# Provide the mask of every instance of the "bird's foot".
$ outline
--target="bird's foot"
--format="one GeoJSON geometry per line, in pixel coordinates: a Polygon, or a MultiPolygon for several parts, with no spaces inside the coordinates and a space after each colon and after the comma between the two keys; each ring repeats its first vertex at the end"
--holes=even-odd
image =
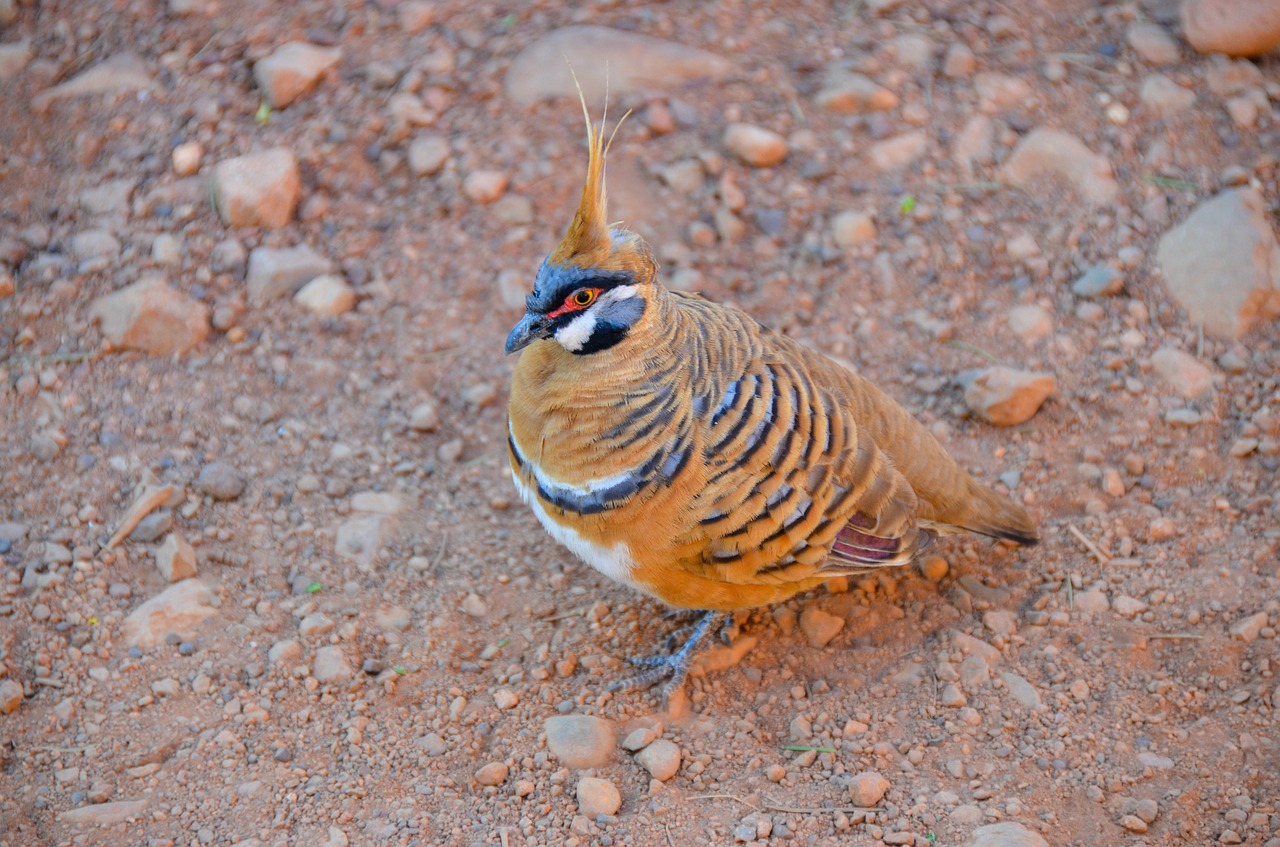
{"type": "Polygon", "coordinates": [[[690,630],[689,637],[679,649],[668,655],[644,657],[628,657],[627,661],[631,664],[649,669],[637,675],[615,682],[608,687],[609,692],[629,691],[647,688],[664,679],[669,679],[663,688],[664,701],[683,686],[693,657],[700,642],[708,632],[724,622],[726,613],[715,611],[702,612],[698,621],[690,630]]]}

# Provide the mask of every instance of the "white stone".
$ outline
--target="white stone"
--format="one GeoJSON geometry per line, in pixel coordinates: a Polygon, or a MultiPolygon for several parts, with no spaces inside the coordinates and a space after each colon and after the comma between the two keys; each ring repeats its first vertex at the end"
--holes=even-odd
{"type": "MultiPolygon", "coordinates": [[[[1049,843],[1041,836],[1020,823],[1008,821],[979,827],[973,831],[973,838],[965,847],[1050,847],[1049,843]]],[[[962,808],[972,809],[979,812],[970,823],[976,823],[982,820],[981,811],[975,806],[961,806],[952,812],[952,820],[956,821],[956,813],[962,808]]]]}
{"type": "Polygon", "coordinates": [[[177,145],[174,149],[171,156],[173,172],[179,176],[190,176],[198,172],[203,158],[203,145],[197,141],[190,141],[177,145]]]}
{"type": "Polygon", "coordinates": [[[304,285],[294,296],[294,301],[309,312],[322,316],[335,316],[351,311],[356,301],[356,293],[352,286],[341,276],[328,274],[317,277],[304,285]]]}
{"type": "Polygon", "coordinates": [[[154,84],[141,57],[133,53],[121,53],[113,56],[81,72],[74,77],[35,96],[31,101],[33,109],[38,112],[44,112],[53,101],[65,98],[150,89],[154,84]]]}
{"type": "Polygon", "coordinates": [[[340,646],[333,645],[320,648],[316,652],[313,666],[312,675],[319,683],[341,682],[350,679],[353,675],[353,671],[340,646]]]}
{"type": "Polygon", "coordinates": [[[745,163],[754,167],[770,167],[778,164],[786,158],[789,152],[786,140],[780,135],[768,129],[744,123],[733,123],[726,128],[723,138],[724,147],[736,157],[745,163]]]}
{"type": "Polygon", "coordinates": [[[974,80],[974,85],[979,101],[979,111],[989,115],[999,114],[1023,102],[1032,94],[1032,87],[1022,78],[991,72],[978,73],[974,80]]]}

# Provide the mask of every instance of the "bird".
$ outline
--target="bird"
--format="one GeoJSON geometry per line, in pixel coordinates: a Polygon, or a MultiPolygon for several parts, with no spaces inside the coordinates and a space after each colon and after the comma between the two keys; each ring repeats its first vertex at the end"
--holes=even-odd
{"type": "Polygon", "coordinates": [[[646,688],[665,680],[664,699],[683,687],[694,654],[707,634],[732,622],[732,613],[776,604],[838,577],[908,564],[938,535],[967,531],[1026,545],[1038,543],[1037,529],[1023,507],[975,478],[900,404],[850,367],[763,325],[741,310],[664,286],[652,248],[634,231],[607,219],[605,122],[595,126],[583,101],[589,162],[578,206],[561,241],[538,267],[523,315],[506,338],[505,353],[519,355],[512,378],[507,415],[510,471],[521,499],[553,538],[599,572],[696,619],[683,646],[655,656],[627,658],[643,671],[610,685],[614,692],[646,688]]]}

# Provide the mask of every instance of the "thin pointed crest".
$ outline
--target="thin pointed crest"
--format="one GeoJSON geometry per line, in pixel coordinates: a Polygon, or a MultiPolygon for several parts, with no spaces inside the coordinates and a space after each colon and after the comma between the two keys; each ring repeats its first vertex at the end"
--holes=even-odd
{"type": "Polygon", "coordinates": [[[608,103],[607,82],[606,89],[605,115],[598,129],[593,125],[583,91],[571,64],[569,70],[579,97],[586,127],[589,157],[587,173],[578,208],[563,239],[549,259],[554,263],[586,266],[598,263],[608,256],[611,249],[611,239],[607,217],[607,196],[605,180],[605,163],[607,154],[620,126],[629,113],[620,120],[606,140],[605,132],[608,103]]]}

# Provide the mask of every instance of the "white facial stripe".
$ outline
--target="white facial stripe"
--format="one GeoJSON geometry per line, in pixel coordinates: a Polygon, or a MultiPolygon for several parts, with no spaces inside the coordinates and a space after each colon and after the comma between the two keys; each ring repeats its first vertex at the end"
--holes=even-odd
{"type": "Polygon", "coordinates": [[[566,326],[556,332],[554,337],[559,344],[570,352],[576,352],[582,349],[595,330],[597,323],[593,310],[590,309],[575,318],[566,326]]]}
{"type": "Polygon", "coordinates": [[[598,304],[605,304],[617,302],[636,296],[637,288],[635,285],[625,285],[616,287],[605,292],[599,298],[598,304]]]}

